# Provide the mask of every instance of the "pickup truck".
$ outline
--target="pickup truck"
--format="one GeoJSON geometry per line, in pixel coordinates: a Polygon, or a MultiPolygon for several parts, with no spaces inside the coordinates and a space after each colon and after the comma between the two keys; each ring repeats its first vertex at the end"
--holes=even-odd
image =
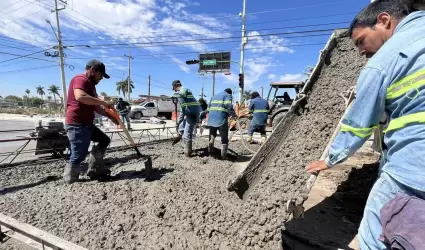
{"type": "Polygon", "coordinates": [[[156,101],[149,101],[143,102],[136,106],[133,106],[129,114],[129,117],[133,119],[140,119],[143,117],[164,117],[167,119],[171,119],[172,117],[172,112],[176,111],[175,110],[175,107],[172,101],[165,101],[160,100],[156,101]]]}

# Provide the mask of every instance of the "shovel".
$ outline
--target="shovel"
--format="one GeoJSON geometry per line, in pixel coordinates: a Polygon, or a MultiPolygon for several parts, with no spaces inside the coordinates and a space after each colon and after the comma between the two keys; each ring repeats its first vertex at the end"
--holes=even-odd
{"type": "MultiPolygon", "coordinates": [[[[178,126],[177,128],[178,124],[179,126],[178,121],[176,116],[176,124],[178,136],[175,138],[172,144],[173,146],[177,144],[177,143],[181,141],[182,137],[179,133],[178,130],[178,126]]],[[[172,97],[172,101],[175,107],[175,112],[177,116],[177,107],[178,99],[176,97],[172,97]]]]}
{"type": "Polygon", "coordinates": [[[148,176],[152,173],[152,160],[150,156],[146,155],[142,155],[130,134],[129,133],[127,129],[121,120],[116,109],[113,108],[111,109],[107,107],[104,107],[105,111],[111,116],[115,118],[119,123],[120,128],[123,130],[130,144],[135,150],[137,154],[138,157],[144,158],[144,164],[145,170],[148,176]]]}

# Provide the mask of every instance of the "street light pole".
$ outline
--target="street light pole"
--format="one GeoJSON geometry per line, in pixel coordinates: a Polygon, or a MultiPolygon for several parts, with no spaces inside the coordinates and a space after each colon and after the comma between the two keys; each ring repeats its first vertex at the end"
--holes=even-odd
{"type": "MultiPolygon", "coordinates": [[[[243,9],[241,14],[240,12],[240,14],[242,21],[242,35],[241,48],[240,67],[240,74],[243,74],[244,60],[244,48],[248,41],[247,37],[246,36],[246,26],[245,28],[246,20],[246,0],[243,0],[243,9]]],[[[239,101],[241,104],[243,97],[244,86],[241,86],[239,89],[239,101]]]]}
{"type": "Polygon", "coordinates": [[[130,93],[131,87],[130,89],[131,83],[131,59],[135,59],[131,56],[131,48],[129,48],[129,56],[125,55],[123,56],[128,57],[128,80],[127,78],[128,82],[128,90],[127,88],[128,93],[127,94],[128,102],[130,102],[130,93]]]}

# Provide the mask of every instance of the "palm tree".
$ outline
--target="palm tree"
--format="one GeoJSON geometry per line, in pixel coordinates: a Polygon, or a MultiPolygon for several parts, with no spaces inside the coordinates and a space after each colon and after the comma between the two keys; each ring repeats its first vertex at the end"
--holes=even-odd
{"type": "Polygon", "coordinates": [[[108,96],[105,92],[101,92],[100,95],[106,97],[108,96]]]}
{"type": "Polygon", "coordinates": [[[30,91],[29,89],[26,89],[25,92],[27,96],[28,97],[29,97],[30,91]]]}
{"type": "Polygon", "coordinates": [[[36,86],[37,95],[38,93],[41,97],[41,99],[43,99],[43,95],[45,95],[44,88],[45,87],[39,86],[37,88],[36,86]]]}
{"type": "Polygon", "coordinates": [[[51,87],[50,85],[48,89],[49,93],[51,93],[53,96],[55,106],[56,104],[56,95],[60,96],[59,95],[59,93],[60,87],[55,85],[51,85],[51,87]]]}
{"type": "Polygon", "coordinates": [[[251,98],[252,90],[245,90],[243,96],[243,100],[246,101],[250,99],[251,98]]]}
{"type": "MultiPolygon", "coordinates": [[[[127,92],[128,94],[128,77],[127,79],[120,81],[116,83],[117,88],[116,89],[119,95],[121,92],[125,98],[126,94],[127,92]]],[[[133,81],[130,81],[130,93],[132,93],[132,91],[134,88],[133,81]]]]}

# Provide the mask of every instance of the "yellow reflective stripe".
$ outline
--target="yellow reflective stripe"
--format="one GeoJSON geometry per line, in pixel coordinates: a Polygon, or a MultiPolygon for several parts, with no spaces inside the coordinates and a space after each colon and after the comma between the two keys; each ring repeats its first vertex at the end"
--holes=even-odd
{"type": "Polygon", "coordinates": [[[233,102],[229,101],[226,101],[214,100],[210,102],[213,104],[230,104],[233,102]]]}
{"type": "Polygon", "coordinates": [[[424,85],[425,85],[425,70],[421,70],[421,71],[416,72],[406,77],[391,85],[387,90],[386,100],[387,99],[393,99],[398,97],[406,93],[412,89],[416,89],[424,85]]]}
{"type": "Polygon", "coordinates": [[[217,111],[228,112],[227,109],[218,107],[211,107],[207,110],[212,111],[217,111]]]}
{"type": "Polygon", "coordinates": [[[181,107],[193,106],[196,106],[200,104],[197,102],[189,102],[187,103],[183,103],[182,102],[181,107]]]}
{"type": "Polygon", "coordinates": [[[190,98],[194,98],[194,96],[192,95],[188,95],[185,97],[190,98]]]}
{"type": "Polygon", "coordinates": [[[364,138],[368,137],[372,135],[374,127],[375,128],[377,128],[377,126],[374,126],[370,128],[356,128],[348,125],[342,124],[341,125],[341,131],[344,132],[350,132],[359,137],[364,138]]]}
{"type": "Polygon", "coordinates": [[[394,130],[402,128],[411,123],[415,123],[416,122],[421,123],[425,123],[425,112],[420,112],[412,114],[402,116],[402,117],[397,118],[390,121],[388,126],[386,130],[384,130],[384,133],[394,130]]]}
{"type": "Polygon", "coordinates": [[[262,110],[254,110],[254,113],[263,113],[263,112],[267,113],[270,111],[268,110],[264,110],[266,109],[262,110]]]}

